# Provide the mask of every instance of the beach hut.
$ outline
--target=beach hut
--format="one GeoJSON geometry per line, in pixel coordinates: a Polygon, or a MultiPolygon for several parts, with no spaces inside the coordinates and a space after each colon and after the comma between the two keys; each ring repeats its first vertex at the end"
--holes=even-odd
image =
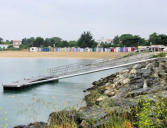
{"type": "Polygon", "coordinates": [[[45,48],[42,48],[42,52],[45,52],[45,48]]]}
{"type": "Polygon", "coordinates": [[[103,48],[100,48],[100,52],[103,52],[103,48]]]}
{"type": "Polygon", "coordinates": [[[123,52],[128,52],[128,48],[126,47],[124,47],[123,50],[123,52]]]}
{"type": "Polygon", "coordinates": [[[128,52],[131,52],[131,47],[128,47],[128,52]]]}
{"type": "Polygon", "coordinates": [[[55,48],[53,48],[53,52],[55,52],[55,48]]]}
{"type": "Polygon", "coordinates": [[[62,52],[65,52],[65,48],[62,48],[62,52]]]}
{"type": "Polygon", "coordinates": [[[40,48],[38,48],[38,51],[41,52],[43,50],[40,48]]]}
{"type": "Polygon", "coordinates": [[[101,48],[98,48],[98,52],[101,52],[101,48]]]}
{"type": "Polygon", "coordinates": [[[38,50],[38,47],[31,47],[30,50],[30,52],[38,52],[39,48],[38,50]]]}
{"type": "Polygon", "coordinates": [[[97,46],[96,51],[97,52],[99,52],[99,48],[97,46]]]}
{"type": "Polygon", "coordinates": [[[77,48],[74,48],[74,52],[77,52],[77,48]]]}
{"type": "Polygon", "coordinates": [[[114,48],[111,48],[111,52],[114,52],[114,48]]]}
{"type": "Polygon", "coordinates": [[[122,46],[120,49],[120,52],[125,52],[123,51],[124,49],[122,46]]]}
{"type": "Polygon", "coordinates": [[[52,48],[51,46],[51,52],[55,51],[54,50],[53,46],[52,48]]]}
{"type": "Polygon", "coordinates": [[[51,47],[47,48],[48,50],[48,52],[51,52],[51,47]]]}
{"type": "Polygon", "coordinates": [[[119,49],[119,52],[123,52],[123,48],[121,46],[119,49]]]}
{"type": "Polygon", "coordinates": [[[64,48],[64,52],[67,52],[67,48],[65,46],[64,48]]]}
{"type": "Polygon", "coordinates": [[[60,52],[60,48],[57,48],[57,52],[60,52]]]}
{"type": "Polygon", "coordinates": [[[71,52],[74,52],[74,47],[72,47],[71,50],[71,52]]]}
{"type": "Polygon", "coordinates": [[[83,48],[80,48],[80,52],[83,52],[83,48]]]}
{"type": "Polygon", "coordinates": [[[80,52],[80,48],[79,49],[78,47],[77,52],[80,52]]]}
{"type": "Polygon", "coordinates": [[[115,52],[119,52],[119,47],[116,47],[115,50],[115,52]]]}
{"type": "Polygon", "coordinates": [[[96,48],[93,48],[92,52],[96,52],[96,48]]]}

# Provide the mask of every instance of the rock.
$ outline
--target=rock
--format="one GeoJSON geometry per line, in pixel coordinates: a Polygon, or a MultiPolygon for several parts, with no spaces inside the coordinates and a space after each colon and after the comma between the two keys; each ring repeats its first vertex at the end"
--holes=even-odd
{"type": "Polygon", "coordinates": [[[129,69],[125,69],[121,71],[120,74],[124,74],[129,72],[129,69]]]}
{"type": "Polygon", "coordinates": [[[107,86],[103,89],[108,90],[112,89],[112,87],[111,86],[107,86]]]}
{"type": "Polygon", "coordinates": [[[154,74],[153,72],[153,77],[157,77],[156,78],[158,77],[158,73],[156,71],[154,74]]]}
{"type": "Polygon", "coordinates": [[[107,86],[106,85],[104,89],[106,90],[109,90],[116,87],[116,85],[114,84],[110,84],[107,86]]]}
{"type": "Polygon", "coordinates": [[[106,86],[110,86],[112,84],[109,82],[104,85],[106,86]]]}
{"type": "Polygon", "coordinates": [[[107,90],[103,93],[106,95],[110,97],[115,95],[115,92],[112,90],[107,90]]]}
{"type": "Polygon", "coordinates": [[[153,68],[153,64],[151,63],[150,63],[146,65],[145,69],[152,69],[153,68]]]}
{"type": "Polygon", "coordinates": [[[96,101],[100,102],[98,101],[103,101],[108,98],[107,97],[107,96],[100,96],[96,101]]]}
{"type": "Polygon", "coordinates": [[[143,69],[142,77],[143,75],[144,79],[146,77],[150,77],[151,72],[152,74],[151,70],[147,69],[143,69]]]}
{"type": "Polygon", "coordinates": [[[29,126],[23,125],[18,125],[20,126],[16,126],[13,128],[27,128],[29,126]]]}
{"type": "Polygon", "coordinates": [[[82,114],[80,117],[81,120],[86,120],[84,121],[89,122],[93,120],[95,122],[97,122],[101,119],[108,115],[108,113],[106,109],[105,108],[93,106],[94,107],[88,107],[84,109],[79,110],[80,114],[81,112],[82,114]]]}
{"type": "Polygon", "coordinates": [[[121,82],[125,85],[129,83],[130,81],[130,79],[128,78],[125,79],[121,82]]]}
{"type": "Polygon", "coordinates": [[[89,126],[88,122],[85,121],[85,120],[82,120],[81,124],[80,122],[80,128],[88,128],[89,126]]]}
{"type": "Polygon", "coordinates": [[[147,81],[145,79],[144,82],[143,88],[146,89],[148,88],[147,81]]]}
{"type": "Polygon", "coordinates": [[[141,64],[137,64],[132,67],[134,69],[139,69],[143,66],[141,64]]]}
{"type": "MultiPolygon", "coordinates": [[[[149,95],[156,92],[158,95],[158,91],[160,93],[167,85],[167,60],[164,61],[158,60],[150,62],[144,63],[143,63],[135,65],[131,68],[129,67],[128,71],[124,70],[119,73],[115,74],[115,77],[112,77],[112,80],[109,82],[104,84],[107,85],[103,88],[102,89],[103,86],[95,88],[102,94],[99,95],[102,95],[95,100],[99,102],[99,105],[106,101],[106,99],[110,97],[112,102],[119,106],[122,106],[122,103],[128,103],[129,107],[130,106],[136,105],[137,102],[128,102],[129,100],[127,99],[132,98],[136,98],[136,100],[140,100],[139,99],[149,95]],[[121,99],[121,101],[119,100],[117,99],[121,99]],[[107,96],[109,97],[104,97],[107,96]]],[[[105,79],[105,81],[111,77],[109,76],[107,77],[103,79],[105,79]]],[[[91,97],[91,93],[90,91],[90,95],[91,97]]]]}
{"type": "Polygon", "coordinates": [[[20,125],[13,128],[49,128],[47,124],[48,123],[40,122],[36,122],[34,123],[30,123],[30,124],[26,126],[27,125],[20,125]]]}
{"type": "Polygon", "coordinates": [[[136,69],[133,68],[130,72],[130,74],[136,74],[137,70],[136,72],[136,69]]]}
{"type": "Polygon", "coordinates": [[[157,61],[154,62],[154,67],[159,67],[159,62],[157,61]]]}

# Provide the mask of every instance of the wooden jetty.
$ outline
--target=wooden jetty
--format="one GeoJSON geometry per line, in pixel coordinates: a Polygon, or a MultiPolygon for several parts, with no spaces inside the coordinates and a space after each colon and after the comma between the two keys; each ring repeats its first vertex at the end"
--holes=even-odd
{"type": "Polygon", "coordinates": [[[45,83],[54,81],[58,81],[60,79],[68,78],[76,76],[78,76],[91,73],[103,71],[116,68],[124,67],[135,64],[150,61],[156,60],[158,58],[153,58],[149,59],[150,57],[151,56],[146,56],[138,55],[135,57],[131,57],[119,59],[109,60],[107,59],[101,60],[79,64],[66,65],[64,66],[54,67],[50,69],[49,68],[50,74],[46,76],[32,77],[34,78],[25,79],[21,81],[17,81],[12,83],[4,84],[2,85],[5,91],[6,90],[16,90],[25,88],[29,87],[33,85],[45,83]]]}

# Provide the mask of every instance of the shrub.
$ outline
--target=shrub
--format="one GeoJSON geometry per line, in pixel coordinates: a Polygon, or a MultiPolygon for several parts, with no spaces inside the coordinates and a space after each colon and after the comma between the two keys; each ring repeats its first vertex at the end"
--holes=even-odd
{"type": "Polygon", "coordinates": [[[166,52],[162,52],[156,55],[153,55],[153,58],[164,57],[166,57],[167,53],[166,52]]]}

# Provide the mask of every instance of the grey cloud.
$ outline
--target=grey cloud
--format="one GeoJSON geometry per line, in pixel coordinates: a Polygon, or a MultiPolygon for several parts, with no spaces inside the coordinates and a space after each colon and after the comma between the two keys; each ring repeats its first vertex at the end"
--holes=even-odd
{"type": "Polygon", "coordinates": [[[11,0],[0,0],[0,18],[1,16],[0,25],[0,35],[6,39],[20,39],[26,37],[37,36],[50,37],[55,36],[59,36],[63,38],[68,40],[77,39],[83,31],[90,31],[94,34],[95,38],[105,37],[108,38],[112,38],[118,34],[128,33],[137,34],[146,37],[152,32],[167,33],[166,25],[167,19],[167,10],[166,6],[167,2],[166,0],[11,0]]]}

